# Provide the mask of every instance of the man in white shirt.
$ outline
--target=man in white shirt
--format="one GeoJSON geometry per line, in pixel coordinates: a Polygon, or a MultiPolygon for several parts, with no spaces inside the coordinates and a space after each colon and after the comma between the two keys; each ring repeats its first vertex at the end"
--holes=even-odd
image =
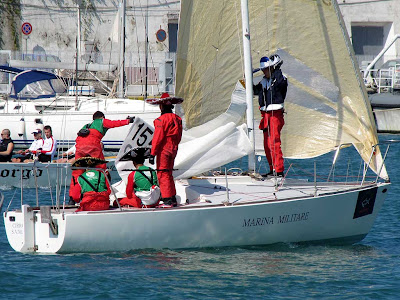
{"type": "Polygon", "coordinates": [[[57,142],[52,135],[52,131],[51,126],[47,125],[44,128],[45,139],[43,145],[42,149],[37,151],[39,161],[44,162],[49,162],[53,160],[55,153],[56,155],[57,146],[57,142]]]}
{"type": "Polygon", "coordinates": [[[27,162],[32,161],[32,160],[37,154],[37,150],[43,148],[43,145],[44,141],[42,137],[42,133],[41,129],[37,129],[32,132],[34,136],[34,140],[31,145],[29,149],[17,151],[18,157],[12,159],[12,162],[27,162]]]}

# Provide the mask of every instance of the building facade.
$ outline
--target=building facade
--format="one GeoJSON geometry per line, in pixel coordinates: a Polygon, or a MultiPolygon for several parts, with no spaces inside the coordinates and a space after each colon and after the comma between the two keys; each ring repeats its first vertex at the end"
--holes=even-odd
{"type": "MultiPolygon", "coordinates": [[[[174,93],[174,72],[180,0],[150,0],[142,1],[126,0],[125,17],[125,47],[120,43],[121,31],[122,1],[68,0],[64,1],[42,0],[11,0],[0,5],[1,28],[0,33],[0,65],[8,61],[60,62],[70,64],[70,70],[74,70],[76,54],[80,66],[87,64],[108,65],[115,66],[110,72],[96,72],[96,76],[103,80],[110,89],[114,89],[119,76],[118,67],[121,63],[121,46],[125,49],[125,59],[124,96],[157,95],[163,92],[174,93]]],[[[400,0],[337,0],[343,16],[347,30],[351,39],[360,68],[365,68],[385,46],[391,43],[400,31],[400,0]]],[[[392,45],[375,67],[376,69],[387,60],[399,57],[400,40],[392,45]]],[[[91,78],[90,74],[80,74],[80,78],[91,78]]],[[[8,78],[3,76],[0,81],[8,82],[8,78]]],[[[60,75],[73,76],[66,71],[60,75]]]]}
{"type": "MultiPolygon", "coordinates": [[[[387,46],[395,39],[396,35],[400,35],[400,0],[337,0],[345,22],[346,27],[353,45],[354,50],[358,61],[361,68],[365,68],[381,51],[385,47],[387,46]]],[[[376,69],[386,61],[392,59],[400,58],[400,39],[397,39],[375,66],[376,69]]]]}
{"type": "MultiPolygon", "coordinates": [[[[125,71],[125,95],[157,95],[163,92],[173,92],[174,88],[173,83],[174,64],[177,45],[177,35],[180,1],[166,0],[161,1],[155,0],[138,1],[126,0],[125,13],[123,14],[122,1],[97,1],[87,0],[75,1],[69,0],[63,1],[41,0],[22,0],[14,2],[20,9],[20,18],[6,18],[4,11],[2,18],[8,21],[7,25],[4,21],[1,27],[6,27],[0,33],[8,34],[0,37],[1,61],[10,60],[18,64],[22,61],[29,67],[29,61],[53,63],[56,69],[57,62],[62,62],[64,67],[69,63],[72,71],[75,67],[75,58],[78,53],[78,66],[87,65],[99,66],[112,65],[111,71],[95,73],[111,88],[116,85],[116,81],[119,77],[118,67],[121,63],[121,47],[125,49],[124,55],[125,71]],[[124,15],[125,29],[124,47],[121,42],[122,14],[124,15]]],[[[91,75],[80,74],[79,78],[87,78],[91,75]]],[[[62,75],[69,75],[66,71],[62,75]]]]}

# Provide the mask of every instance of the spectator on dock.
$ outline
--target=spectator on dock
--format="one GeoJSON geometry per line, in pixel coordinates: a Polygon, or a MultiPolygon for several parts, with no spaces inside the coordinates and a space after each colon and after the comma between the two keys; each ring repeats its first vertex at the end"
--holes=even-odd
{"type": "Polygon", "coordinates": [[[14,146],[13,140],[11,139],[10,134],[10,130],[8,129],[3,129],[1,133],[0,152],[0,162],[7,162],[11,161],[11,158],[13,154],[14,146]]]}
{"type": "Polygon", "coordinates": [[[52,132],[51,126],[47,125],[44,128],[45,137],[42,149],[38,149],[37,151],[38,159],[40,162],[48,162],[52,161],[56,152],[57,148],[57,142],[55,138],[53,137],[52,132]]]}
{"type": "Polygon", "coordinates": [[[57,163],[68,163],[66,162],[73,164],[75,161],[75,154],[76,148],[75,144],[66,151],[62,153],[62,157],[56,160],[57,163]]]}
{"type": "Polygon", "coordinates": [[[42,131],[41,129],[37,129],[32,132],[34,136],[34,140],[29,148],[29,149],[17,151],[17,156],[13,158],[12,157],[12,162],[31,162],[36,158],[37,152],[38,149],[42,149],[44,141],[42,137],[42,131]]]}

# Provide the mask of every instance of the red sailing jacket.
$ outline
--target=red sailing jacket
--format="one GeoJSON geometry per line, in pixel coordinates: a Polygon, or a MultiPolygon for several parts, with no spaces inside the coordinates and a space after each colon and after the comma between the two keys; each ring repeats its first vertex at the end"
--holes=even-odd
{"type": "Polygon", "coordinates": [[[180,117],[173,113],[165,113],[158,118],[154,120],[154,125],[155,129],[153,137],[152,144],[151,154],[155,156],[160,154],[163,151],[165,151],[176,154],[178,147],[179,142],[181,141],[182,133],[182,121],[180,117]]]}

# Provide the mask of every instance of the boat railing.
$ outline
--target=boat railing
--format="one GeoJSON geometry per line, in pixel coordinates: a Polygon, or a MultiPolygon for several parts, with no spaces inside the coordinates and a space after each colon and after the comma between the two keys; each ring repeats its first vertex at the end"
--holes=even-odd
{"type": "MultiPolygon", "coordinates": [[[[376,177],[375,181],[376,183],[379,179],[383,168],[384,167],[386,158],[391,144],[394,143],[400,142],[400,141],[393,140],[389,140],[387,141],[383,141],[377,144],[373,145],[372,146],[370,156],[368,162],[361,161],[364,163],[361,181],[361,186],[363,185],[366,179],[368,170],[372,161],[372,159],[376,152],[378,146],[381,145],[387,145],[387,147],[383,156],[381,164],[377,167],[376,177]]],[[[330,170],[327,180],[327,182],[329,182],[334,173],[337,160],[341,149],[346,148],[353,145],[351,144],[353,143],[343,143],[338,146],[337,146],[330,170]]],[[[385,180],[389,182],[389,179],[385,180]]]]}
{"type": "MultiPolygon", "coordinates": [[[[72,170],[97,170],[103,174],[111,191],[112,195],[116,201],[119,209],[122,210],[115,192],[111,187],[112,185],[107,173],[107,170],[101,168],[73,167],[69,164],[64,163],[44,164],[39,165],[36,161],[34,163],[20,164],[11,164],[9,165],[20,169],[20,174],[19,178],[20,182],[20,202],[21,208],[24,203],[24,194],[31,194],[32,188],[24,187],[24,180],[26,180],[26,169],[30,170],[30,175],[34,180],[35,201],[36,207],[40,207],[40,195],[39,191],[47,190],[50,193],[51,205],[56,211],[65,210],[66,204],[69,200],[67,196],[68,186],[68,180],[72,170]],[[57,178],[50,178],[50,174],[48,171],[48,180],[49,184],[47,188],[40,188],[37,181],[39,177],[38,174],[43,172],[39,172],[42,168],[49,169],[55,169],[57,170],[56,174],[51,174],[57,178]],[[57,184],[52,185],[50,180],[55,180],[57,184]],[[26,192],[27,189],[31,191],[26,192]],[[55,196],[53,195],[55,189],[55,196]]],[[[14,195],[10,200],[5,212],[9,211],[18,188],[15,191],[14,195]]]]}
{"type": "Polygon", "coordinates": [[[397,64],[393,67],[391,67],[387,69],[372,69],[371,72],[374,76],[370,78],[372,81],[372,85],[376,88],[376,92],[379,93],[387,92],[391,92],[395,89],[400,89],[400,64],[397,64]]]}

